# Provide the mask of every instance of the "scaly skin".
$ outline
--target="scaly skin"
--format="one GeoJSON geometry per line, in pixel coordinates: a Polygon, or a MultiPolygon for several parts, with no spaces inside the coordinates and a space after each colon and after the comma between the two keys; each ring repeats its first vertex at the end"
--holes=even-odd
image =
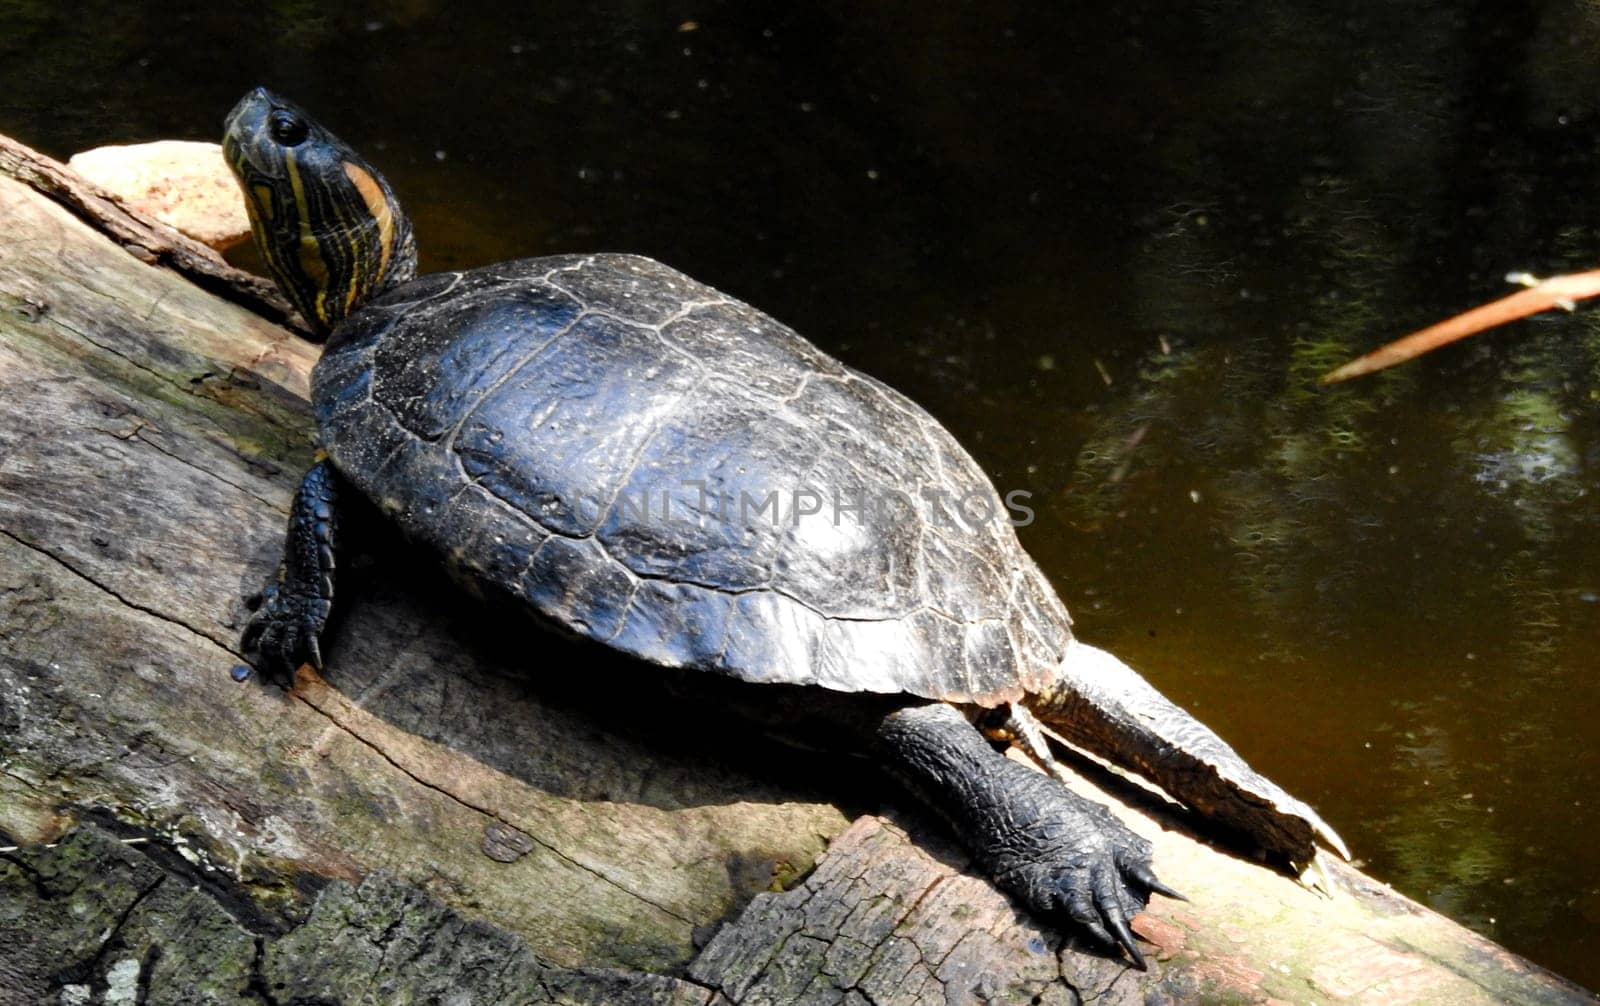
{"type": "Polygon", "coordinates": [[[1146,966],[1127,923],[1145,906],[1152,891],[1181,898],[1157,879],[1150,868],[1151,844],[1125,827],[1106,808],[1082,798],[1053,779],[1003,756],[992,748],[958,710],[943,703],[908,706],[885,716],[876,732],[880,749],[892,760],[891,770],[905,779],[922,798],[946,817],[976,857],[981,868],[1030,910],[1046,918],[1063,912],[1106,944],[1120,946],[1141,970],[1146,966]]]}
{"type": "Polygon", "coordinates": [[[264,671],[288,682],[301,664],[309,663],[321,671],[323,664],[319,641],[332,609],[336,568],[335,551],[338,533],[339,478],[327,461],[320,461],[309,469],[296,493],[291,510],[283,556],[276,582],[263,590],[253,601],[257,606],[242,636],[242,646],[247,650],[254,647],[258,655],[257,665],[264,671]]]}
{"type": "Polygon", "coordinates": [[[1025,699],[1030,712],[1070,742],[1135,771],[1163,788],[1168,794],[1267,854],[1273,862],[1288,862],[1299,872],[1313,863],[1319,837],[1346,859],[1350,858],[1343,841],[1312,809],[1254,770],[1214,732],[1166,698],[1116,656],[1075,640],[1061,666],[1062,680],[1057,687],[1025,699]]]}

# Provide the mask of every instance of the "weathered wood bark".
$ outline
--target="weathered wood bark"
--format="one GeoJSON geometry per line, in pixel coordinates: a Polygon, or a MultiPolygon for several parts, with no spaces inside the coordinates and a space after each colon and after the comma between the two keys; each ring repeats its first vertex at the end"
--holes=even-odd
{"type": "Polygon", "coordinates": [[[1589,996],[1346,869],[1334,869],[1332,899],[1195,842],[1172,816],[1124,785],[1114,808],[1155,843],[1162,876],[1195,899],[1191,906],[1158,900],[1137,926],[1158,948],[1148,975],[1063,941],[1059,930],[1020,914],[914,811],[899,826],[868,816],[852,825],[831,798],[877,807],[888,787],[818,756],[789,754],[649,688],[649,672],[610,665],[459,596],[431,565],[384,554],[346,573],[345,596],[360,598],[330,641],[331,683],[304,674],[292,692],[231,680],[244,597],[273,571],[292,487],[313,451],[304,387],[316,348],[160,265],[141,262],[86,222],[97,209],[54,203],[55,189],[0,176],[0,829],[20,851],[0,853],[0,1002],[699,1002],[1136,1001],[1589,1002],[1589,996]],[[791,889],[769,894],[810,868],[833,837],[820,866],[791,889]],[[92,822],[145,841],[123,847],[92,822]]]}

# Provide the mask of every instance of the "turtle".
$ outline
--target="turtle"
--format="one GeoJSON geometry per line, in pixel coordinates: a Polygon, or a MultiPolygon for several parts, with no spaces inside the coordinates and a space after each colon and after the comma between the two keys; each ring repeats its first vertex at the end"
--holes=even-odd
{"type": "Polygon", "coordinates": [[[281,290],[325,343],[310,390],[322,449],[293,497],[282,562],[243,630],[243,647],[270,677],[325,666],[321,640],[333,608],[341,542],[358,500],[480,592],[508,599],[540,624],[620,651],[662,672],[730,683],[743,693],[798,694],[843,728],[843,745],[874,760],[950,823],[984,873],[1030,911],[1074,925],[1141,968],[1146,965],[1128,923],[1154,893],[1181,898],[1154,873],[1150,843],[1063,782],[1044,729],[1145,776],[1202,817],[1288,866],[1309,867],[1321,842],[1348,858],[1343,842],[1314,810],[1253,770],[1218,736],[1164,697],[1119,659],[1076,638],[1066,608],[1016,536],[1013,509],[951,433],[906,396],[837,360],[767,314],[644,256],[606,253],[533,258],[418,276],[415,234],[388,181],[366,160],[294,103],[258,87],[227,116],[223,150],[246,198],[256,247],[281,290]],[[1003,754],[1005,742],[1027,751],[1048,773],[1003,754]]]}

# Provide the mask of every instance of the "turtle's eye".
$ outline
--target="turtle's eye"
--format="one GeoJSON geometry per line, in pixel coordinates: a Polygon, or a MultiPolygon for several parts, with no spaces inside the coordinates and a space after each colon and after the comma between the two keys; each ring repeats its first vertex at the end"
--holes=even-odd
{"type": "Polygon", "coordinates": [[[291,112],[282,109],[272,112],[269,121],[269,128],[275,141],[285,146],[295,146],[304,141],[309,133],[305,122],[291,112]]]}

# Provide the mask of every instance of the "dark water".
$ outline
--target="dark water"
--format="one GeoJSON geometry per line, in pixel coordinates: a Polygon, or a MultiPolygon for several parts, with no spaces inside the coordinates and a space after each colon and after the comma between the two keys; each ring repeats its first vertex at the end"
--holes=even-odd
{"type": "Polygon", "coordinates": [[[972,449],[1003,489],[1031,490],[1039,519],[1023,536],[1076,613],[1082,636],[1118,650],[1339,827],[1373,874],[1570,977],[1600,986],[1600,754],[1593,745],[1600,708],[1600,329],[1591,313],[1550,318],[1337,391],[1316,391],[1312,378],[1347,355],[1503,292],[1503,272],[1584,269],[1600,260],[1595,172],[1600,118],[1600,8],[1579,3],[1483,4],[1292,2],[1161,4],[753,4],[455,5],[417,0],[390,7],[278,2],[247,16],[103,4],[65,14],[56,5],[0,0],[0,129],[60,155],[105,141],[215,136],[222,114],[245,87],[263,82],[302,101],[386,170],[413,211],[429,267],[567,251],[626,250],[655,255],[762,307],[922,402],[972,449]]]}

